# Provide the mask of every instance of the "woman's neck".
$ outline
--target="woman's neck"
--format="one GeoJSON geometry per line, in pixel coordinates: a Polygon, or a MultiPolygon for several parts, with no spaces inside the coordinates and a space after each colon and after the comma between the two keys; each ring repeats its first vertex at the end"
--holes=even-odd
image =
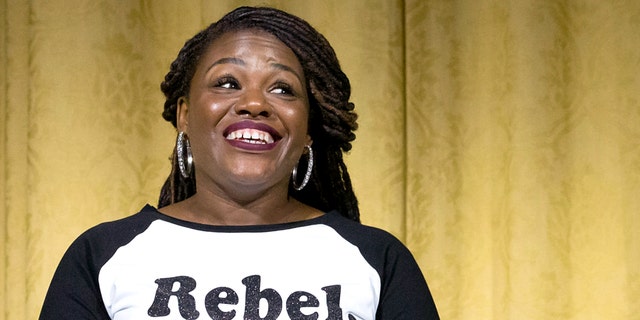
{"type": "Polygon", "coordinates": [[[285,194],[275,193],[281,195],[267,194],[256,198],[252,201],[242,201],[203,190],[185,200],[160,209],[159,211],[170,216],[183,220],[210,225],[259,225],[283,223],[306,220],[322,215],[321,211],[304,204],[285,194]]]}

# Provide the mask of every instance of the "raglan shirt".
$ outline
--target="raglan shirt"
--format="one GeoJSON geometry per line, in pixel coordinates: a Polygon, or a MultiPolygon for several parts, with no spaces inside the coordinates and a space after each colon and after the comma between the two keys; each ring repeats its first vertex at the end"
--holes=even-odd
{"type": "Polygon", "coordinates": [[[164,215],[148,204],[139,213],[120,220],[101,224],[85,232],[69,247],[55,273],[41,311],[40,320],[165,319],[302,319],[352,320],[369,319],[400,320],[439,319],[434,302],[421,271],[408,249],[398,240],[387,232],[349,220],[334,211],[310,220],[283,224],[251,226],[212,226],[183,221],[164,215]]]}

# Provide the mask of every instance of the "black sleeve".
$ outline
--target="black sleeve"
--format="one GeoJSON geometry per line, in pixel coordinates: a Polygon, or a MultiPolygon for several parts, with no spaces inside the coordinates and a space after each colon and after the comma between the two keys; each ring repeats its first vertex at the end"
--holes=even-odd
{"type": "Polygon", "coordinates": [[[46,296],[44,302],[39,319],[44,320],[95,320],[110,319],[106,311],[101,295],[98,282],[98,266],[93,255],[94,249],[88,239],[83,235],[72,244],[64,255],[54,275],[46,296]]]}
{"type": "Polygon", "coordinates": [[[376,319],[381,320],[437,320],[439,317],[435,304],[425,279],[418,265],[408,249],[398,241],[394,242],[386,249],[384,261],[386,261],[381,274],[382,288],[380,300],[376,319]]]}
{"type": "Polygon", "coordinates": [[[380,298],[375,320],[439,320],[437,309],[424,277],[412,254],[402,242],[387,231],[362,225],[353,221],[342,219],[331,220],[329,224],[348,241],[355,245],[370,264],[380,275],[381,283],[380,298]]]}
{"type": "Polygon", "coordinates": [[[129,242],[136,236],[144,231],[153,220],[146,213],[155,212],[154,208],[148,205],[137,214],[115,221],[100,224],[86,231],[73,242],[64,255],[56,270],[45,298],[39,319],[44,320],[106,320],[110,319],[103,302],[98,280],[98,276],[102,267],[113,255],[117,249],[129,242]]]}

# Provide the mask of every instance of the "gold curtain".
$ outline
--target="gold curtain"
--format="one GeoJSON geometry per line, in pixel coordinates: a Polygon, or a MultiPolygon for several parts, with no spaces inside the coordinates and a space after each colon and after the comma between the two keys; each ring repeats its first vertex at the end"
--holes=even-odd
{"type": "Polygon", "coordinates": [[[65,248],[80,232],[99,222],[129,215],[148,202],[154,204],[169,167],[167,159],[175,139],[174,129],[160,118],[163,100],[158,86],[183,41],[230,9],[243,4],[275,6],[304,17],[325,34],[335,48],[352,85],[361,127],[353,150],[347,159],[365,222],[392,231],[411,248],[426,275],[442,319],[640,319],[640,31],[640,2],[633,0],[600,1],[396,0],[236,1],[0,0],[0,162],[0,217],[3,260],[0,264],[0,320],[35,319],[52,274],[65,248]]]}

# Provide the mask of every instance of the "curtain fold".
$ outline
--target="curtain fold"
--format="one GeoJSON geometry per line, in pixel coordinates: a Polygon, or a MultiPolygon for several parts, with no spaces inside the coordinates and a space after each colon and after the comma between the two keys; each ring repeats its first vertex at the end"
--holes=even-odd
{"type": "Polygon", "coordinates": [[[634,229],[638,227],[638,185],[639,82],[640,61],[637,17],[640,9],[634,2],[567,1],[563,2],[525,1],[407,1],[407,57],[408,225],[407,241],[435,283],[436,302],[451,307],[441,311],[450,319],[633,319],[638,315],[638,236],[634,229]]]}
{"type": "Polygon", "coordinates": [[[36,240],[27,236],[29,211],[28,196],[30,186],[28,157],[30,117],[30,94],[29,85],[31,76],[29,70],[29,8],[27,4],[10,1],[2,1],[3,12],[2,17],[2,50],[0,54],[2,66],[0,112],[2,112],[1,134],[2,140],[2,172],[0,210],[3,259],[0,278],[1,316],[7,319],[27,319],[29,313],[27,309],[29,292],[34,283],[29,281],[28,267],[30,260],[29,248],[36,240]]]}
{"type": "Polygon", "coordinates": [[[160,117],[164,100],[158,86],[184,40],[238,5],[272,5],[307,19],[331,41],[350,80],[360,125],[353,150],[346,157],[365,223],[387,229],[408,245],[424,271],[443,319],[640,319],[640,151],[640,4],[635,1],[471,1],[408,0],[338,1],[158,1],[70,0],[25,2],[0,0],[0,149],[0,217],[3,261],[0,265],[0,320],[35,319],[55,266],[72,240],[91,225],[132,214],[146,203],[154,204],[167,173],[176,131],[160,117]]]}

